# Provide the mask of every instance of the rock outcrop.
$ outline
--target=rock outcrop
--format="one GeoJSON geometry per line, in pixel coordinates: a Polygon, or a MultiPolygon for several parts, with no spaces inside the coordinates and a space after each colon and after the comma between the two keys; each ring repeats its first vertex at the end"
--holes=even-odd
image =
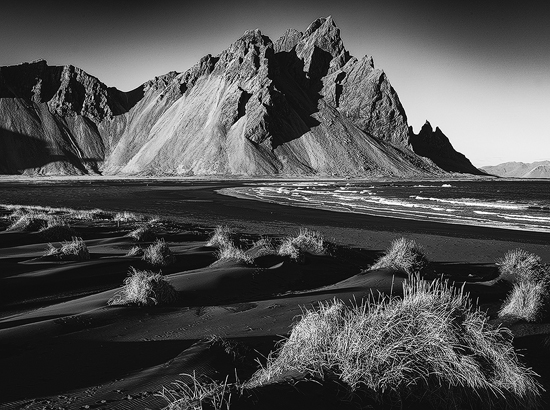
{"type": "Polygon", "coordinates": [[[493,166],[487,166],[480,168],[484,171],[489,174],[502,177],[515,178],[550,178],[550,161],[538,161],[533,163],[513,162],[508,162],[493,166]]]}
{"type": "Polygon", "coordinates": [[[446,136],[437,126],[435,131],[427,120],[422,127],[418,134],[414,134],[412,127],[409,128],[409,141],[415,153],[423,157],[431,159],[437,166],[446,171],[451,172],[466,173],[482,175],[485,173],[474,166],[463,154],[456,151],[446,136]]]}
{"type": "Polygon", "coordinates": [[[72,66],[50,67],[43,61],[0,68],[0,173],[77,174],[81,173],[172,175],[239,175],[258,176],[281,175],[396,176],[441,175],[446,171],[476,172],[467,159],[456,160],[456,153],[446,138],[423,137],[421,142],[412,143],[405,112],[395,91],[383,71],[375,68],[372,57],[354,58],[346,50],[335,22],[329,17],[316,20],[303,33],[290,29],[274,43],[258,30],[250,30],[218,56],[207,55],[185,73],[172,72],[152,80],[130,92],[123,92],[106,86],[97,79],[72,66]],[[446,157],[451,151],[443,148],[445,141],[454,153],[453,161],[446,157]]]}

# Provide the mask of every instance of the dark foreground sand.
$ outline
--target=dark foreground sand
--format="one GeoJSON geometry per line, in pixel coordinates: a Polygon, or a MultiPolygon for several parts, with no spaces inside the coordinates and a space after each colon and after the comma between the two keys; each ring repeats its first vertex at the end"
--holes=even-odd
{"type": "MultiPolygon", "coordinates": [[[[509,250],[520,247],[540,255],[546,263],[550,262],[550,235],[546,234],[417,222],[286,207],[219,196],[212,191],[229,185],[225,183],[197,183],[186,188],[140,189],[133,193],[135,200],[98,195],[92,202],[80,196],[61,202],[54,190],[48,195],[41,191],[40,205],[121,210],[120,203],[137,212],[153,209],[154,204],[176,195],[182,206],[177,212],[163,210],[160,205],[157,214],[175,221],[156,223],[156,235],[165,239],[176,257],[176,263],[161,270],[179,293],[178,303],[169,307],[107,307],[107,302],[117,291],[131,266],[156,270],[139,258],[124,255],[137,242],[125,236],[139,222],[89,221],[71,221],[71,225],[86,242],[92,259],[83,262],[63,261],[42,257],[49,241],[36,232],[6,232],[8,220],[0,221],[0,340],[1,408],[94,408],[127,409],[160,408],[167,403],[155,394],[186,373],[204,374],[216,379],[234,378],[236,368],[240,379],[246,379],[257,367],[255,359],[267,354],[289,329],[301,309],[336,297],[345,301],[359,300],[375,292],[389,293],[392,289],[399,289],[403,276],[389,271],[362,273],[395,238],[402,236],[414,239],[423,245],[431,262],[430,273],[458,281],[483,282],[487,284],[468,284],[467,288],[483,309],[494,315],[505,295],[505,290],[489,285],[498,273],[494,262],[509,250]],[[230,261],[214,263],[216,249],[205,245],[213,228],[223,222],[239,230],[239,244],[248,250],[262,234],[277,237],[296,233],[300,226],[318,230],[333,244],[330,255],[309,255],[300,263],[275,255],[256,257],[252,265],[230,261]],[[239,344],[244,353],[239,359],[227,354],[221,345],[204,340],[211,336],[219,336],[239,344]]],[[[550,325],[506,322],[514,333],[516,347],[523,350],[524,360],[539,373],[546,388],[550,388],[550,325]]],[[[323,397],[318,404],[310,397],[321,397],[315,391],[308,396],[307,407],[297,399],[289,401],[281,394],[270,395],[269,408],[338,408],[323,397]]],[[[30,196],[22,199],[7,188],[3,203],[39,204],[30,196]]]]}

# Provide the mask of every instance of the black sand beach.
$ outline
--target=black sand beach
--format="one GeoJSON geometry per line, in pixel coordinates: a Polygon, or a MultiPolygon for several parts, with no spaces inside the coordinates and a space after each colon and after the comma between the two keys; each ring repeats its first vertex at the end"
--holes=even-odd
{"type": "MultiPolygon", "coordinates": [[[[395,238],[408,237],[422,245],[430,261],[429,276],[442,276],[458,283],[470,282],[467,288],[479,305],[493,316],[507,293],[490,285],[499,273],[494,262],[511,249],[521,248],[539,255],[547,264],[550,260],[550,234],[414,221],[298,208],[221,196],[214,191],[243,183],[225,182],[154,183],[150,181],[31,184],[20,182],[0,183],[1,203],[142,213],[160,218],[154,234],[165,239],[175,256],[175,264],[161,268],[181,296],[174,306],[148,308],[107,306],[107,302],[119,289],[130,267],[151,268],[139,257],[124,256],[136,242],[125,235],[141,223],[133,221],[70,221],[89,249],[90,261],[57,261],[42,257],[49,241],[36,232],[6,232],[7,220],[3,220],[0,232],[0,265],[3,301],[0,322],[0,366],[4,383],[0,408],[160,408],[167,403],[155,394],[186,373],[204,374],[214,378],[233,377],[236,367],[244,380],[257,368],[253,358],[267,355],[281,335],[286,335],[302,307],[337,298],[347,301],[369,297],[373,291],[387,293],[399,288],[403,275],[383,270],[362,274],[395,238]],[[296,234],[301,226],[318,231],[333,244],[328,255],[308,255],[300,264],[276,255],[254,256],[252,265],[231,261],[216,262],[216,249],[205,245],[215,226],[228,225],[237,231],[239,245],[247,250],[264,234],[276,239],[296,234]],[[245,362],[237,364],[218,345],[204,341],[212,335],[239,343],[247,352],[245,362]]],[[[548,388],[550,326],[510,321],[515,345],[523,350],[526,362],[542,375],[541,382],[548,388]]],[[[287,404],[282,398],[270,404],[275,407],[287,404]]],[[[320,408],[335,408],[328,400],[320,408]]],[[[139,244],[147,247],[151,240],[139,244]]]]}

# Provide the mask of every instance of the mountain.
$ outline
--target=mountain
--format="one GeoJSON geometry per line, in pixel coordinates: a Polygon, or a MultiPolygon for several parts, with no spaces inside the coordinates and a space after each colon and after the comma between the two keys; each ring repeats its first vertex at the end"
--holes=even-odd
{"type": "Polygon", "coordinates": [[[411,126],[409,129],[409,141],[415,153],[419,155],[430,159],[439,167],[444,170],[451,172],[462,172],[481,175],[485,173],[478,169],[462,154],[455,150],[449,140],[437,126],[435,131],[427,120],[418,134],[414,134],[411,126]]]}
{"type": "Polygon", "coordinates": [[[288,30],[275,43],[258,30],[245,31],[244,35],[218,56],[207,55],[185,73],[171,72],[147,82],[131,92],[123,92],[106,86],[96,78],[73,66],[51,67],[42,61],[0,68],[0,173],[49,174],[228,175],[266,176],[279,175],[397,176],[443,175],[447,172],[477,173],[463,154],[456,153],[448,140],[439,130],[414,134],[409,129],[405,112],[384,71],[375,68],[372,57],[354,58],[345,49],[339,30],[332,17],[317,19],[303,32],[288,30]]]}
{"type": "Polygon", "coordinates": [[[539,161],[531,163],[515,162],[508,162],[493,166],[487,166],[480,168],[489,174],[505,177],[524,178],[550,178],[550,161],[539,161]]]}

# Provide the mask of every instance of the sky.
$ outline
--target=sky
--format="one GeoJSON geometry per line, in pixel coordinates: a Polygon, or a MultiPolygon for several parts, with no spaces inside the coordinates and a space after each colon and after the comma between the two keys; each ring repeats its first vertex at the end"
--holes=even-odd
{"type": "Polygon", "coordinates": [[[509,161],[529,162],[550,159],[550,2],[546,0],[499,1],[393,0],[345,0],[195,1],[158,0],[146,2],[121,0],[99,1],[61,0],[18,0],[2,6],[0,21],[0,66],[45,59],[49,65],[75,65],[109,85],[128,91],[155,77],[171,71],[184,72],[206,54],[217,55],[240,37],[245,30],[258,28],[274,41],[289,27],[303,31],[317,18],[331,15],[340,29],[344,45],[353,57],[373,56],[376,67],[384,70],[405,108],[409,123],[417,133],[426,120],[443,131],[456,149],[464,154],[477,166],[493,165],[509,161]]]}

